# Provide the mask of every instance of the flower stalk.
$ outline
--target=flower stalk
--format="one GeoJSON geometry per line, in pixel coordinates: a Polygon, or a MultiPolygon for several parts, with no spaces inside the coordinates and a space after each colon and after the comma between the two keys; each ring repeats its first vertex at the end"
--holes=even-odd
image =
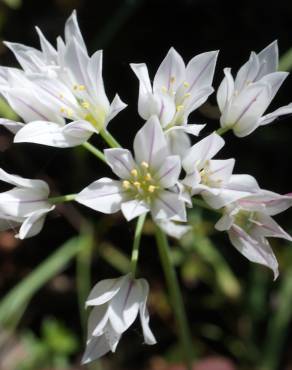
{"type": "Polygon", "coordinates": [[[192,358],[193,360],[192,340],[191,335],[187,321],[186,314],[183,301],[181,291],[178,282],[174,267],[173,267],[171,259],[169,245],[165,233],[156,225],[156,239],[161,261],[169,292],[172,303],[173,309],[175,315],[180,337],[181,345],[184,352],[185,360],[187,369],[190,370],[192,369],[192,358]]]}
{"type": "Polygon", "coordinates": [[[86,142],[82,144],[83,147],[94,155],[98,158],[105,163],[106,163],[105,157],[103,153],[98,149],[88,142],[86,142]]]}
{"type": "Polygon", "coordinates": [[[146,213],[139,216],[136,226],[136,228],[134,238],[133,247],[132,251],[130,269],[133,276],[134,278],[136,273],[137,268],[137,264],[139,256],[139,250],[141,237],[144,224],[146,216],[146,213]]]}
{"type": "Polygon", "coordinates": [[[99,133],[104,140],[109,146],[109,147],[114,148],[120,148],[121,146],[117,141],[107,130],[103,129],[99,131],[99,133]]]}
{"type": "Polygon", "coordinates": [[[61,203],[68,202],[75,200],[75,198],[76,194],[70,194],[66,195],[54,197],[49,198],[48,201],[52,204],[57,204],[61,203]]]}

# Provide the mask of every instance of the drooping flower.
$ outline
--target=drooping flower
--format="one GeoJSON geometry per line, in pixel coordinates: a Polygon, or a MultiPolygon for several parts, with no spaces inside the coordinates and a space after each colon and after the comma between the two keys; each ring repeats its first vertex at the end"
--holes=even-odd
{"type": "Polygon", "coordinates": [[[233,203],[226,206],[222,216],[215,226],[217,230],[223,231],[227,231],[230,240],[234,247],[249,260],[266,266],[272,269],[274,273],[275,280],[278,275],[278,263],[267,239],[269,237],[277,237],[292,241],[292,237],[286,232],[275,222],[271,216],[279,213],[292,206],[292,198],[291,194],[283,195],[264,190],[260,190],[258,194],[254,194],[244,198],[240,199],[233,203]]]}
{"type": "Polygon", "coordinates": [[[0,231],[12,228],[21,225],[19,232],[16,236],[22,239],[31,237],[39,233],[43,226],[45,218],[47,213],[55,208],[48,202],[49,188],[45,182],[41,180],[35,180],[24,178],[14,175],[9,174],[2,169],[0,169],[0,180],[15,186],[13,189],[0,193],[0,231]]]}
{"type": "Polygon", "coordinates": [[[281,115],[290,114],[292,111],[292,103],[282,107],[271,113],[262,116],[272,101],[281,85],[288,75],[288,72],[277,72],[278,62],[278,50],[277,43],[273,42],[258,54],[252,52],[249,61],[242,66],[238,72],[235,81],[232,76],[230,67],[224,69],[225,76],[217,92],[217,100],[221,115],[220,121],[221,127],[232,129],[235,135],[239,137],[247,136],[260,126],[265,125],[273,121],[281,115]]]}
{"type": "MultiPolygon", "coordinates": [[[[183,195],[187,196],[187,190],[191,196],[200,194],[207,203],[213,208],[218,209],[241,198],[245,197],[256,192],[260,189],[255,179],[249,175],[232,175],[235,159],[218,160],[213,158],[225,144],[224,139],[215,133],[213,133],[198,142],[189,149],[182,161],[182,165],[186,173],[186,177],[180,182],[185,186],[183,195]]],[[[190,198],[188,203],[192,203],[190,198]]]]}
{"type": "MultiPolygon", "coordinates": [[[[0,72],[0,92],[19,116],[23,119],[26,125],[18,123],[18,131],[15,137],[15,142],[29,142],[60,147],[67,147],[79,145],[87,140],[93,134],[105,129],[110,120],[116,116],[126,106],[117,95],[111,105],[105,93],[102,75],[102,51],[97,51],[90,57],[88,53],[77,22],[75,10],[65,24],[65,42],[58,36],[56,49],[49,43],[39,29],[37,29],[40,40],[41,50],[15,43],[5,43],[12,50],[22,67],[24,71],[13,68],[1,67],[0,72]],[[73,121],[68,124],[64,124],[68,121],[73,121]]],[[[0,123],[9,129],[13,125],[13,121],[4,121],[0,123]]]]}
{"type": "Polygon", "coordinates": [[[176,184],[181,171],[181,165],[179,156],[170,155],[166,140],[159,122],[157,116],[152,116],[137,133],[134,142],[135,161],[129,150],[123,149],[107,149],[104,151],[107,162],[115,174],[121,178],[121,181],[113,180],[109,178],[102,178],[94,182],[84,189],[76,196],[75,200],[80,203],[93,209],[105,213],[113,213],[121,210],[125,217],[128,221],[140,215],[150,211],[154,220],[158,222],[162,220],[186,221],[186,214],[185,205],[183,201],[179,199],[179,194],[170,190],[176,184]]]}
{"type": "Polygon", "coordinates": [[[167,137],[172,153],[181,155],[190,145],[190,141],[186,133],[195,135],[197,136],[204,125],[191,124],[187,124],[189,114],[202,105],[213,91],[212,83],[218,51],[207,52],[196,56],[185,66],[183,59],[172,47],[158,69],[153,82],[152,88],[146,64],[131,64],[131,67],[138,78],[140,83],[138,105],[138,110],[141,117],[148,120],[152,115],[157,115],[167,137]]]}
{"type": "Polygon", "coordinates": [[[93,308],[89,316],[87,346],[81,362],[85,364],[99,358],[110,351],[115,352],[117,346],[122,335],[133,323],[139,313],[145,344],[152,345],[156,343],[155,338],[149,326],[149,316],[146,304],[149,291],[149,285],[145,279],[136,279],[132,278],[131,273],[116,279],[103,280],[96,284],[90,293],[85,305],[93,308]]]}

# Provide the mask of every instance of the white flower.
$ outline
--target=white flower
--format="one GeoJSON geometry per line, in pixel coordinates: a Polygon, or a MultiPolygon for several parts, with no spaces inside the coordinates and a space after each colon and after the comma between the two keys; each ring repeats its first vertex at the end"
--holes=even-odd
{"type": "Polygon", "coordinates": [[[152,217],[156,221],[165,220],[186,221],[186,212],[184,202],[179,199],[179,194],[168,190],[176,184],[181,170],[180,157],[169,154],[167,143],[159,122],[156,116],[152,116],[137,133],[134,142],[135,161],[129,150],[123,149],[108,149],[104,151],[107,162],[111,167],[114,173],[121,178],[121,181],[113,180],[109,178],[102,178],[92,183],[78,194],[75,199],[78,202],[98,211],[105,213],[113,213],[121,210],[128,221],[151,210],[152,217]]]}
{"type": "Polygon", "coordinates": [[[222,217],[215,226],[217,230],[223,231],[227,231],[231,242],[236,249],[251,261],[262,264],[272,269],[274,273],[275,280],[278,275],[278,263],[266,237],[277,237],[292,241],[291,236],[284,231],[270,216],[280,213],[292,205],[292,195],[282,195],[261,189],[258,193],[239,200],[227,206],[222,217]]]}
{"type": "MultiPolygon", "coordinates": [[[[213,208],[218,209],[239,199],[247,196],[258,191],[259,187],[256,181],[252,176],[246,175],[232,175],[235,159],[219,160],[212,159],[225,144],[224,139],[214,132],[191,147],[182,161],[182,165],[186,173],[186,177],[181,181],[186,188],[182,189],[182,195],[186,196],[186,189],[192,195],[200,194],[207,203],[213,208]]],[[[188,203],[191,205],[191,198],[188,203]]]]}
{"type": "Polygon", "coordinates": [[[224,68],[225,76],[217,92],[217,100],[219,108],[222,114],[220,120],[221,127],[232,129],[235,135],[239,137],[243,137],[248,135],[254,131],[259,126],[268,124],[278,117],[292,112],[292,103],[282,107],[273,112],[266,115],[262,116],[270,104],[284,80],[289,74],[285,72],[277,72],[278,60],[278,48],[275,41],[258,54],[252,52],[249,61],[242,66],[238,72],[235,81],[232,76],[230,68],[224,68]]]}
{"type": "Polygon", "coordinates": [[[89,317],[87,346],[81,362],[85,364],[99,358],[110,351],[115,352],[117,346],[122,334],[131,326],[139,313],[145,344],[152,345],[156,343],[155,338],[149,326],[149,316],[146,304],[149,291],[149,285],[145,279],[132,279],[131,273],[116,279],[103,280],[96,284],[90,293],[85,305],[93,307],[89,317]]]}
{"type": "Polygon", "coordinates": [[[48,186],[44,181],[28,179],[6,173],[3,169],[0,169],[0,180],[15,186],[13,189],[0,193],[0,231],[12,228],[21,224],[19,232],[16,236],[22,239],[33,236],[39,233],[43,226],[46,214],[55,208],[48,201],[49,190],[48,186]]]}
{"type": "MultiPolygon", "coordinates": [[[[24,127],[18,124],[18,131],[15,137],[15,142],[29,142],[60,147],[67,147],[79,145],[88,140],[91,135],[105,129],[110,120],[116,116],[126,106],[117,95],[111,105],[105,93],[102,75],[102,51],[95,52],[91,57],[89,56],[78,25],[75,10],[65,24],[65,42],[58,36],[56,49],[47,41],[41,31],[37,29],[40,38],[41,50],[19,44],[11,43],[5,43],[13,52],[21,65],[24,71],[13,68],[1,67],[0,72],[0,91],[17,114],[27,123],[24,127]],[[73,121],[66,125],[66,121],[73,121]]],[[[1,121],[3,125],[10,129],[12,123],[1,121]]]]}
{"type": "Polygon", "coordinates": [[[148,72],[147,67],[144,63],[138,64],[130,64],[140,82],[138,108],[139,113],[142,118],[147,119],[152,115],[157,115],[164,130],[167,136],[172,153],[181,155],[190,145],[190,141],[188,137],[185,133],[197,135],[205,125],[187,124],[189,114],[202,105],[213,91],[211,86],[218,52],[214,51],[200,54],[196,56],[185,66],[183,59],[172,47],[158,69],[154,79],[152,88],[148,72]]]}

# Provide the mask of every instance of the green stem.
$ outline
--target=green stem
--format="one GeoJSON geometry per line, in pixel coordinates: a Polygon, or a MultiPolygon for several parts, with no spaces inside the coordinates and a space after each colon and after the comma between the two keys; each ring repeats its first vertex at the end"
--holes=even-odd
{"type": "Polygon", "coordinates": [[[122,146],[116,141],[116,140],[107,130],[103,129],[99,132],[99,133],[106,143],[112,148],[118,148],[122,146]]]}
{"type": "Polygon", "coordinates": [[[105,157],[103,153],[91,144],[88,142],[86,142],[82,144],[82,146],[98,158],[105,163],[106,163],[105,157]]]}
{"type": "Polygon", "coordinates": [[[57,204],[65,202],[67,202],[75,200],[76,194],[70,194],[66,195],[60,196],[48,198],[48,201],[53,204],[57,204]]]}
{"type": "Polygon", "coordinates": [[[192,346],[192,339],[191,334],[187,320],[181,292],[178,282],[174,267],[173,267],[171,259],[170,251],[167,238],[163,231],[156,225],[156,239],[159,251],[161,261],[169,292],[179,331],[181,346],[184,352],[186,365],[188,370],[191,370],[192,366],[193,353],[192,346]]]}
{"type": "Polygon", "coordinates": [[[220,127],[220,128],[216,130],[216,133],[221,136],[231,129],[231,127],[220,127]]]}
{"type": "Polygon", "coordinates": [[[140,216],[139,217],[136,226],[133,245],[131,260],[130,269],[132,273],[133,277],[135,277],[137,266],[138,259],[139,255],[139,249],[140,243],[143,227],[145,221],[146,215],[146,213],[140,216]]]}

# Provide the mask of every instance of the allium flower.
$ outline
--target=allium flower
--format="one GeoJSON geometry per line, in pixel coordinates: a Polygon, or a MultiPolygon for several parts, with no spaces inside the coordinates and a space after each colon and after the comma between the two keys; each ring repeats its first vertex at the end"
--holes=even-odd
{"type": "Polygon", "coordinates": [[[138,105],[138,110],[141,117],[147,119],[152,115],[157,115],[164,130],[167,136],[172,153],[177,154],[182,154],[190,145],[190,141],[186,133],[197,135],[205,125],[187,124],[189,114],[202,105],[213,91],[211,86],[218,52],[214,51],[200,54],[195,57],[185,66],[183,59],[172,47],[158,69],[153,82],[152,88],[146,64],[130,64],[133,70],[138,78],[140,83],[138,105]]]}
{"type": "Polygon", "coordinates": [[[15,43],[5,43],[12,50],[22,67],[24,71],[13,68],[1,67],[0,72],[0,92],[15,111],[27,124],[18,124],[5,120],[0,123],[9,129],[18,127],[18,131],[15,137],[15,142],[30,142],[59,147],[68,147],[78,145],[86,141],[93,133],[97,133],[101,130],[106,129],[108,122],[126,106],[117,95],[110,105],[105,93],[102,75],[102,51],[97,51],[90,58],[89,56],[78,25],[75,10],[65,24],[65,42],[58,36],[56,49],[49,43],[39,29],[37,29],[40,40],[41,50],[15,43]],[[66,121],[73,121],[66,125],[66,121]]]}
{"type": "Polygon", "coordinates": [[[78,194],[75,199],[78,202],[98,211],[105,213],[113,213],[121,210],[128,221],[140,215],[150,211],[154,220],[158,222],[165,220],[186,221],[186,212],[184,202],[179,199],[179,194],[169,190],[177,183],[181,168],[180,158],[174,155],[170,155],[165,137],[157,117],[153,115],[137,133],[134,142],[135,161],[129,150],[123,149],[108,149],[104,151],[107,162],[111,167],[114,173],[121,178],[121,181],[113,180],[109,178],[102,178],[92,183],[78,194]]]}
{"type": "Polygon", "coordinates": [[[81,363],[85,364],[99,358],[110,351],[115,352],[117,346],[122,334],[131,326],[139,313],[145,344],[152,345],[156,343],[155,338],[149,326],[149,315],[146,305],[149,289],[148,282],[144,279],[133,279],[131,274],[115,279],[102,280],[92,289],[86,302],[86,306],[93,307],[89,317],[87,347],[81,363]]]}
{"type": "Polygon", "coordinates": [[[292,241],[291,236],[286,232],[270,217],[279,213],[292,206],[292,195],[286,195],[283,196],[269,191],[262,190],[255,194],[241,199],[227,206],[222,217],[215,226],[217,230],[228,232],[229,238],[234,247],[247,258],[251,261],[262,264],[272,269],[274,273],[275,280],[278,275],[278,263],[266,237],[277,237],[292,241]]]}
{"type": "Polygon", "coordinates": [[[252,52],[249,61],[242,66],[238,72],[235,81],[232,76],[230,68],[224,68],[225,77],[219,87],[217,94],[217,100],[219,108],[222,114],[220,120],[221,127],[232,129],[235,135],[239,137],[243,137],[248,135],[254,131],[257,127],[268,124],[277,118],[282,115],[288,114],[292,112],[292,104],[282,107],[273,112],[266,115],[262,116],[270,104],[285,79],[289,74],[285,72],[277,72],[278,62],[278,51],[277,42],[273,42],[258,54],[252,52]]]}
{"type": "Polygon", "coordinates": [[[207,203],[213,208],[218,209],[228,204],[258,191],[259,187],[255,179],[249,175],[232,175],[235,159],[219,160],[212,159],[225,144],[224,139],[214,132],[191,147],[182,161],[182,165],[187,175],[182,182],[191,195],[200,194],[207,203]]]}
{"type": "Polygon", "coordinates": [[[0,193],[0,231],[12,228],[15,226],[21,225],[19,232],[16,236],[22,239],[34,236],[39,233],[43,226],[46,214],[55,208],[48,201],[49,189],[47,184],[41,180],[35,180],[23,178],[18,176],[9,174],[2,169],[0,169],[0,180],[15,186],[13,189],[0,193]]]}

